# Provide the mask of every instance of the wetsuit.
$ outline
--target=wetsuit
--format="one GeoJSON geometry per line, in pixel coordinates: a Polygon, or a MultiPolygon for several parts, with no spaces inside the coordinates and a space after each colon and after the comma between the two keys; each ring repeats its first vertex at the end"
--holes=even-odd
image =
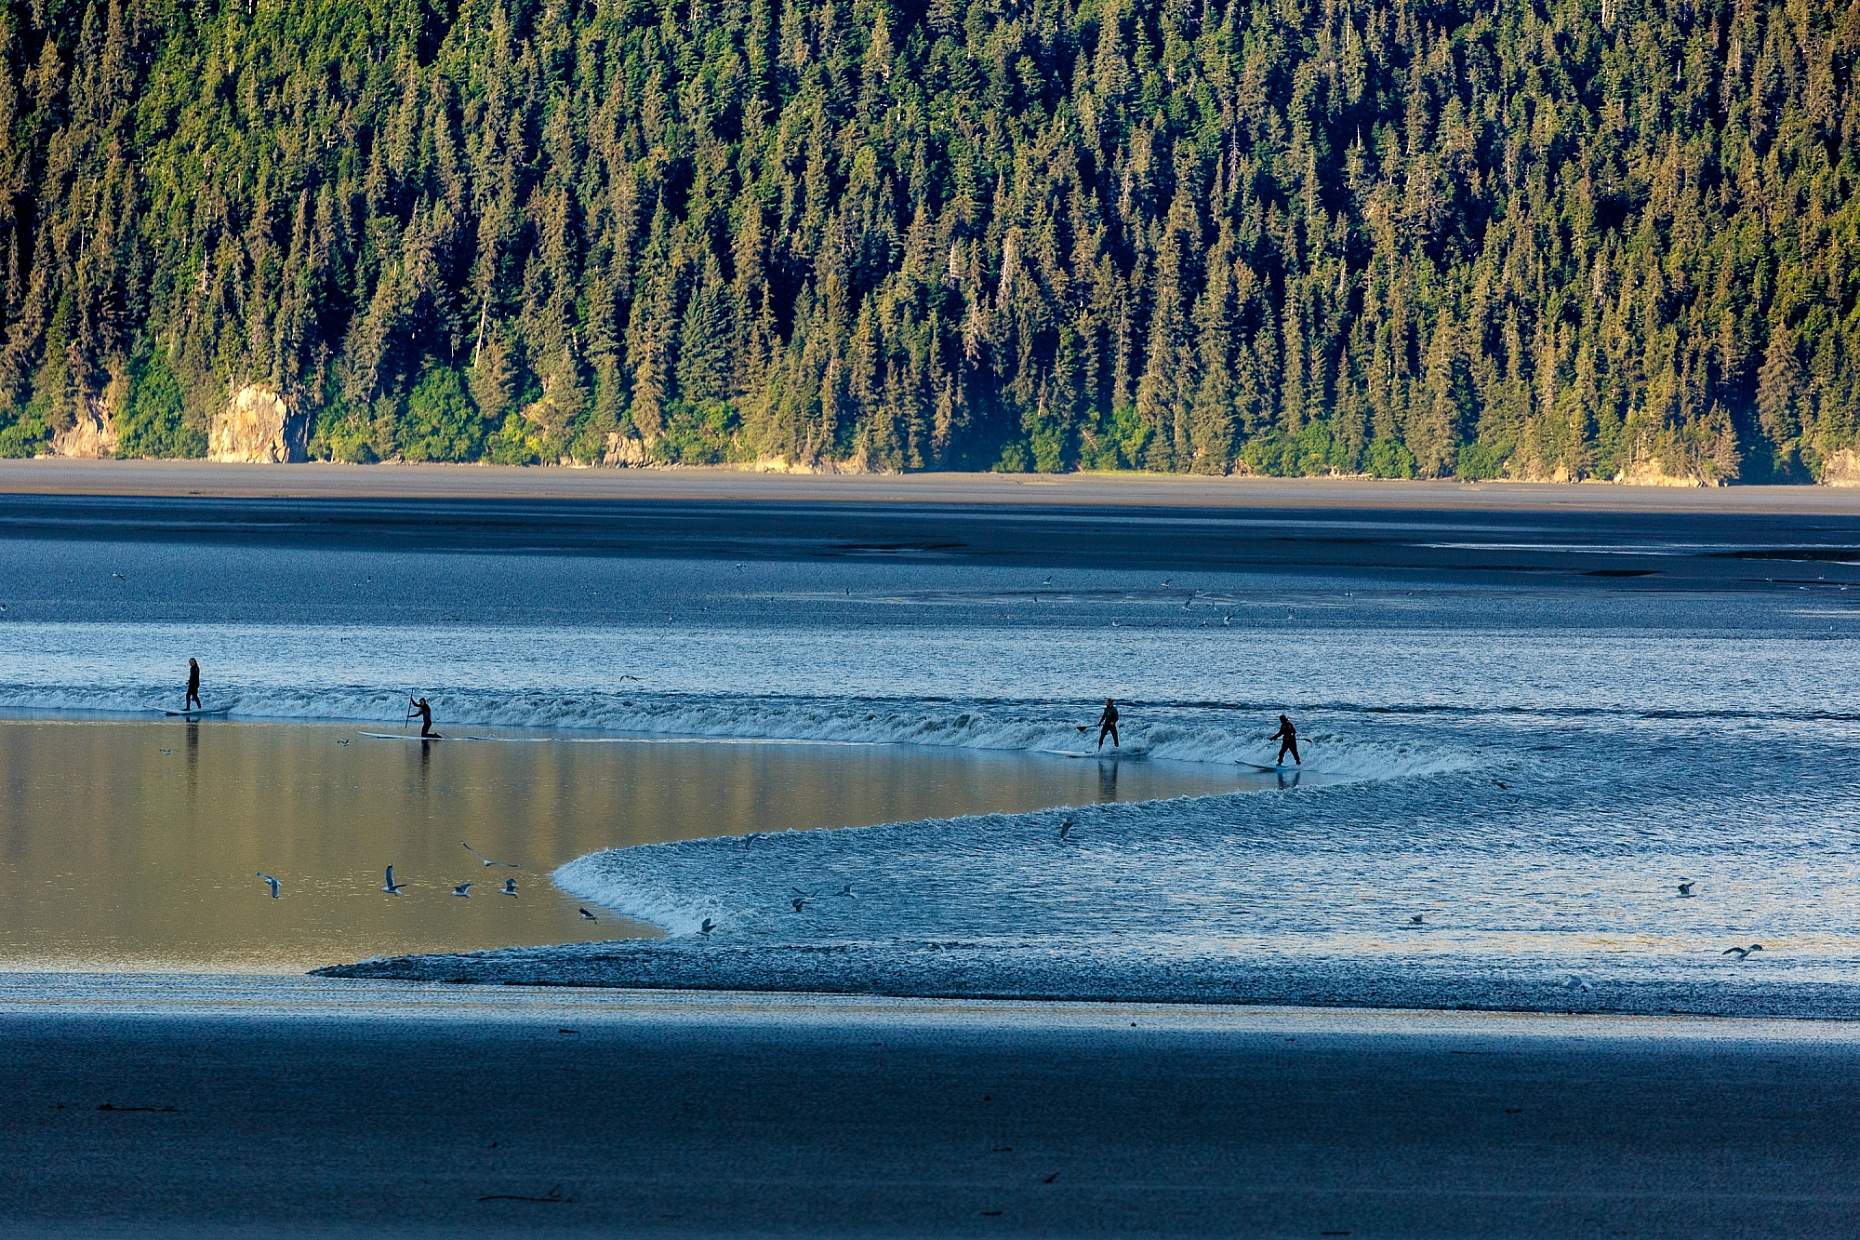
{"type": "Polygon", "coordinates": [[[437,737],[438,735],[433,729],[430,706],[424,698],[411,701],[412,710],[409,715],[417,714],[422,722],[421,737],[437,737]]]}
{"type": "Polygon", "coordinates": [[[1097,746],[1100,750],[1108,734],[1115,748],[1120,746],[1117,728],[1119,714],[1113,703],[1108,700],[1099,721],[1100,727],[1097,746]]]}
{"type": "Polygon", "coordinates": [[[1296,729],[1287,716],[1282,716],[1280,729],[1271,739],[1282,741],[1275,763],[1282,764],[1288,752],[1296,764],[1302,765],[1297,746],[1296,729]]]}
{"type": "Polygon", "coordinates": [[[189,673],[184,710],[191,708],[203,708],[199,694],[200,680],[200,671],[197,661],[190,659],[189,673]]]}

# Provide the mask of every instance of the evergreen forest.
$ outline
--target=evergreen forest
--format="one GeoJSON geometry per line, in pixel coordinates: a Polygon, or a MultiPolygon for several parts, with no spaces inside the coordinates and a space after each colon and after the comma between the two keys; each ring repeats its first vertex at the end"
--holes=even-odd
{"type": "Polygon", "coordinates": [[[342,460],[601,461],[835,463],[870,469],[1143,470],[1482,478],[1694,477],[1709,481],[1810,481],[1851,466],[1860,440],[1860,117],[1854,105],[1860,7],[1851,0],[223,0],[5,0],[0,38],[0,455],[33,455],[86,418],[109,421],[119,456],[199,456],[233,393],[256,384],[300,411],[308,455],[342,460]]]}

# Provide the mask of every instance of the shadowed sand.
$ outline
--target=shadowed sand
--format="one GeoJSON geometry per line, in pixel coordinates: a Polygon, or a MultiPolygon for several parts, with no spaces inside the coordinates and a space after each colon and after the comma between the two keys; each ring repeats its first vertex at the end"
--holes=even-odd
{"type": "Polygon", "coordinates": [[[485,1234],[525,1231],[643,1234],[1066,1234],[1798,1236],[1852,1234],[1860,1224],[1851,1118],[1860,1098],[1860,1030],[1846,1024],[972,1003],[623,994],[244,979],[0,978],[0,1034],[8,1048],[0,1152],[1,1234],[485,1234]]]}
{"type": "Polygon", "coordinates": [[[254,498],[396,498],[777,501],[991,505],[1149,505],[1224,508],[1353,508],[1427,510],[1585,510],[1589,511],[1860,514],[1860,489],[1799,486],[1672,488],[1594,484],[1411,482],[1346,479],[1217,478],[1136,474],[1015,475],[944,473],[897,475],[816,475],[763,473],[713,468],[627,470],[388,464],[245,465],[186,461],[89,461],[50,458],[0,462],[0,494],[254,498]]]}

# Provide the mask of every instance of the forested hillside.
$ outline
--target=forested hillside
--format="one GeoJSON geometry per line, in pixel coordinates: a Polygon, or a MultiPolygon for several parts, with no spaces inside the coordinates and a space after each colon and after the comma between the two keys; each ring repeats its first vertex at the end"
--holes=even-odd
{"type": "Polygon", "coordinates": [[[121,455],[200,455],[210,419],[245,384],[277,390],[310,419],[310,453],[347,459],[593,460],[621,442],[660,460],[838,460],[876,468],[998,467],[1608,477],[1627,471],[1804,481],[1860,441],[1860,122],[1854,106],[1860,8],[1849,0],[816,0],[6,0],[0,42],[0,453],[36,452],[80,417],[108,417],[121,455]]]}

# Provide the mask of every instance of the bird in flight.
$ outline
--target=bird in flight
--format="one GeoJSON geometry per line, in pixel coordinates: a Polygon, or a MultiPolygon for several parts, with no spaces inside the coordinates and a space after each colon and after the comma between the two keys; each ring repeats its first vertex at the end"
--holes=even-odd
{"type": "Polygon", "coordinates": [[[1061,842],[1066,841],[1069,837],[1075,824],[1073,818],[1067,817],[1062,822],[1059,829],[1058,837],[1061,842]]]}
{"type": "Polygon", "coordinates": [[[584,907],[578,907],[578,912],[580,917],[591,922],[599,920],[596,916],[584,907]]]}
{"type": "Polygon", "coordinates": [[[508,868],[521,868],[519,864],[500,861],[487,857],[467,843],[462,842],[462,846],[480,860],[485,867],[491,867],[502,866],[508,868]]]}
{"type": "Polygon", "coordinates": [[[844,884],[840,890],[835,893],[836,897],[852,899],[857,898],[852,888],[852,886],[849,882],[844,884]]]}
{"type": "Polygon", "coordinates": [[[1742,961],[1752,954],[1764,950],[1760,944],[1753,944],[1746,947],[1731,947],[1720,954],[1726,956],[1735,956],[1737,960],[1742,961]]]}
{"type": "Polygon", "coordinates": [[[394,878],[393,865],[386,866],[383,890],[387,894],[399,896],[405,887],[405,883],[396,883],[394,878]]]}
{"type": "Polygon", "coordinates": [[[280,897],[281,884],[277,878],[263,872],[256,872],[256,876],[261,878],[269,889],[271,898],[276,899],[280,897]]]}
{"type": "Polygon", "coordinates": [[[708,936],[715,928],[715,924],[711,918],[705,917],[699,928],[700,934],[708,936]]]}
{"type": "Polygon", "coordinates": [[[454,897],[469,898],[470,894],[470,890],[474,883],[469,881],[454,886],[451,893],[454,897]]]}
{"type": "Polygon", "coordinates": [[[1677,898],[1692,898],[1694,895],[1693,888],[1695,884],[1695,880],[1686,880],[1677,884],[1677,898]]]}
{"type": "Polygon", "coordinates": [[[500,894],[513,897],[518,897],[517,881],[514,878],[507,879],[500,890],[500,894]]]}
{"type": "Polygon", "coordinates": [[[812,897],[802,894],[797,893],[791,900],[792,910],[798,913],[804,911],[807,904],[811,902],[812,897]]]}

